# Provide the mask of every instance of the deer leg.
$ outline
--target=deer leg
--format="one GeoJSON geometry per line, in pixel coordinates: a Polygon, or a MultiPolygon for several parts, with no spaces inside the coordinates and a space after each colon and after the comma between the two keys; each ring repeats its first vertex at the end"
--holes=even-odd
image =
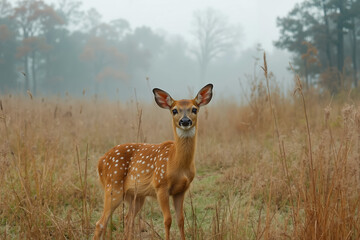
{"type": "Polygon", "coordinates": [[[170,238],[170,229],[172,221],[171,217],[169,201],[169,194],[167,189],[159,189],[157,193],[157,197],[159,204],[160,205],[164,220],[165,232],[166,236],[166,240],[169,240],[170,238]]]}
{"type": "Polygon", "coordinates": [[[114,210],[118,207],[122,200],[122,199],[117,193],[117,196],[114,196],[113,191],[114,190],[110,187],[111,188],[105,189],[104,200],[104,207],[102,215],[98,222],[96,224],[94,238],[93,237],[94,240],[103,239],[106,232],[106,229],[109,218],[112,214],[114,210]]]}
{"type": "Polygon", "coordinates": [[[181,240],[185,240],[184,225],[184,213],[183,206],[185,194],[185,192],[182,193],[180,193],[173,196],[173,200],[174,206],[176,213],[177,218],[177,222],[181,236],[181,240]]]}
{"type": "Polygon", "coordinates": [[[128,212],[126,216],[126,222],[125,239],[131,239],[134,225],[134,221],[137,214],[141,209],[145,201],[145,198],[143,197],[130,197],[128,200],[129,204],[129,208],[128,212]]]}

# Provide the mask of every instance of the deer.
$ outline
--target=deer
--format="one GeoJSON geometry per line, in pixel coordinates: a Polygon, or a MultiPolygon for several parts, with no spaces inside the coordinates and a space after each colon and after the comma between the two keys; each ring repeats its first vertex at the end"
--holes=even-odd
{"type": "Polygon", "coordinates": [[[172,223],[172,219],[170,211],[170,198],[172,198],[178,226],[182,240],[185,240],[184,223],[184,202],[185,194],[194,178],[196,172],[194,159],[198,127],[197,126],[197,118],[200,108],[208,104],[212,98],[213,84],[207,84],[198,93],[194,99],[189,99],[175,100],[166,92],[158,88],[153,89],[155,101],[159,107],[169,110],[172,117],[172,125],[174,137],[174,141],[166,141],[159,144],[137,143],[130,143],[118,145],[114,147],[104,154],[98,161],[98,173],[101,184],[104,189],[104,206],[102,214],[95,227],[94,239],[103,239],[105,235],[107,225],[109,218],[117,207],[125,200],[128,204],[128,212],[125,218],[125,233],[126,239],[132,239],[131,234],[127,236],[137,214],[143,206],[146,197],[152,197],[156,198],[160,206],[162,213],[166,240],[170,240],[170,228],[172,223]]]}

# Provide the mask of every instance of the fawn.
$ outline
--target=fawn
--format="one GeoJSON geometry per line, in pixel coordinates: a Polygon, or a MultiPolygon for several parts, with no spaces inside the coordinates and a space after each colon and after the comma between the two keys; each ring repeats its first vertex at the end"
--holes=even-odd
{"type": "Polygon", "coordinates": [[[209,103],[212,97],[213,84],[209,84],[202,88],[194,99],[176,101],[166,92],[157,88],[153,89],[155,100],[160,107],[170,110],[172,117],[173,129],[175,141],[167,141],[160,144],[130,143],[115,146],[99,159],[98,166],[98,171],[101,182],[104,188],[104,209],[101,218],[96,224],[94,239],[104,238],[105,233],[108,220],[112,213],[119,205],[123,200],[128,202],[129,208],[126,218],[126,227],[125,234],[128,234],[127,239],[132,237],[129,231],[134,223],[134,219],[144,203],[146,196],[156,197],[160,205],[164,220],[166,239],[170,240],[171,217],[169,199],[172,195],[178,225],[181,235],[181,239],[185,240],[183,206],[185,193],[189,187],[195,175],[195,166],[194,159],[197,131],[197,116],[200,107],[209,103]]]}

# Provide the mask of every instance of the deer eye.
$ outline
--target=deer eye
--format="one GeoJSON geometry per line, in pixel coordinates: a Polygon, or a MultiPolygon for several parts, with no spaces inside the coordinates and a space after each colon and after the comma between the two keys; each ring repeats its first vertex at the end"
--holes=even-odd
{"type": "Polygon", "coordinates": [[[173,109],[172,111],[173,115],[176,115],[178,113],[177,109],[173,109]]]}
{"type": "Polygon", "coordinates": [[[196,108],[192,108],[192,113],[196,114],[197,113],[197,109],[196,108]]]}

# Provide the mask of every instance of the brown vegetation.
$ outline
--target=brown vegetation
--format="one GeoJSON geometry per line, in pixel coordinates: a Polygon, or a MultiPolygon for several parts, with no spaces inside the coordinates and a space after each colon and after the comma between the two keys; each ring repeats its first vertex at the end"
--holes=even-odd
{"type": "MultiPolygon", "coordinates": [[[[198,144],[196,156],[197,174],[185,202],[185,230],[187,239],[360,239],[359,199],[360,195],[360,107],[353,101],[351,92],[338,100],[312,90],[303,92],[299,81],[294,96],[283,96],[273,87],[274,83],[270,75],[268,81],[264,79],[255,87],[247,105],[238,106],[228,100],[218,101],[203,109],[200,114],[198,144]]],[[[87,239],[91,237],[95,224],[101,213],[103,191],[100,186],[96,172],[97,160],[103,153],[116,144],[128,142],[143,142],[157,143],[173,138],[169,114],[153,105],[131,102],[124,103],[93,99],[89,100],[48,98],[44,99],[9,95],[0,97],[0,239],[87,239]]],[[[147,201],[140,215],[145,222],[146,233],[137,228],[139,239],[157,239],[164,235],[161,212],[155,201],[147,201]]],[[[123,232],[123,209],[121,205],[113,216],[108,232],[109,237],[121,239],[123,232]]],[[[174,223],[171,231],[172,239],[179,239],[179,233],[174,223]]]]}

